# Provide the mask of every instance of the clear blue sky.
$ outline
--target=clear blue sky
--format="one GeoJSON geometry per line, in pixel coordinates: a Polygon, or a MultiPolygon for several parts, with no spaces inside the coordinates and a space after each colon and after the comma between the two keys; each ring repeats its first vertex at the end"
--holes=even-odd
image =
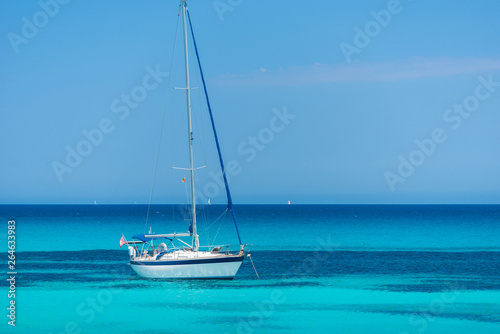
{"type": "MultiPolygon", "coordinates": [[[[233,162],[232,189],[235,203],[402,203],[500,203],[500,30],[498,1],[415,0],[387,1],[192,0],[188,1],[225,159],[233,162]]],[[[66,1],[59,0],[25,1],[8,0],[0,2],[0,111],[0,203],[148,203],[166,91],[177,18],[178,2],[174,0],[66,1]],[[67,163],[68,148],[87,154],[67,163]],[[82,131],[94,134],[93,145],[82,131]],[[122,95],[136,96],[127,104],[122,95]]],[[[174,180],[174,187],[160,178],[170,173],[170,164],[160,165],[154,199],[156,203],[181,201],[186,196],[179,180],[183,174],[166,177],[174,180]],[[180,190],[182,197],[169,194],[180,190]]],[[[184,130],[184,118],[166,118],[165,138],[184,130]]],[[[223,203],[223,192],[212,190],[212,202],[223,203]]],[[[207,180],[216,161],[208,157],[209,168],[204,173],[207,180]]],[[[167,156],[173,156],[166,143],[161,150],[167,156]]]]}

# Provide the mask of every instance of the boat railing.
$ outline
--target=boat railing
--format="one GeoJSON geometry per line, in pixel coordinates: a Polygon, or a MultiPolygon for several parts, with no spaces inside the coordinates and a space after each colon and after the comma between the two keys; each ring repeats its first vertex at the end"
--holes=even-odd
{"type": "MultiPolygon", "coordinates": [[[[184,258],[179,251],[193,251],[193,248],[183,245],[170,245],[166,247],[159,248],[158,246],[154,247],[155,246],[149,243],[147,249],[136,249],[136,253],[134,255],[135,258],[153,258],[158,259],[163,256],[167,254],[173,253],[173,259],[184,258]]],[[[233,254],[233,255],[245,253],[249,253],[250,244],[243,245],[229,244],[224,245],[215,245],[199,246],[198,251],[205,252],[210,252],[214,254],[228,255],[233,254]]]]}

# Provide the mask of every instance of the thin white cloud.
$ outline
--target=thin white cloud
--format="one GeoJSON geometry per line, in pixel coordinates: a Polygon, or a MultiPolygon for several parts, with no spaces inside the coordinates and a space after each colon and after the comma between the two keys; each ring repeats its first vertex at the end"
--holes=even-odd
{"type": "Polygon", "coordinates": [[[440,77],[489,71],[500,70],[500,58],[480,58],[464,59],[446,58],[413,58],[405,60],[388,62],[354,62],[350,64],[325,64],[317,63],[306,66],[296,66],[284,69],[274,70],[260,70],[246,74],[226,74],[214,79],[218,84],[242,85],[284,85],[293,86],[323,83],[358,82],[391,82],[430,77],[440,77]]]}

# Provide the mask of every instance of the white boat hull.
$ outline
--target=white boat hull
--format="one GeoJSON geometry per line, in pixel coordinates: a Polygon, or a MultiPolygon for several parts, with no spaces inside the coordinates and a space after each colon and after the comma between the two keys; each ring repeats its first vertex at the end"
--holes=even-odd
{"type": "Polygon", "coordinates": [[[210,259],[203,259],[203,258],[184,260],[150,261],[131,261],[132,268],[139,276],[147,278],[168,278],[172,279],[176,278],[211,279],[233,279],[242,263],[244,256],[236,256],[232,257],[225,257],[210,259]]]}

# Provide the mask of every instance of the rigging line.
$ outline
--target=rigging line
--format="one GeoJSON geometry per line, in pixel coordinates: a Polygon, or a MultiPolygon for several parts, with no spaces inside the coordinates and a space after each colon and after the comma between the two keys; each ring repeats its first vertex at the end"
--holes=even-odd
{"type": "Polygon", "coordinates": [[[231,212],[237,234],[240,245],[242,245],[241,239],[239,231],[235,214],[233,208],[232,201],[228,184],[221,152],[213,118],[207,90],[204,78],[200,60],[195,39],[190,17],[189,11],[187,9],[187,15],[191,32],[196,55],[197,57],[200,74],[203,85],[205,95],[206,99],[212,127],[217,149],[224,182],[226,190],[227,197],[228,203],[228,208],[231,212]]]}
{"type": "Polygon", "coordinates": [[[200,125],[201,130],[202,131],[198,130],[200,133],[200,137],[203,140],[199,140],[200,145],[203,158],[204,165],[207,165],[207,153],[208,145],[203,144],[207,142],[207,138],[205,129],[204,120],[202,109],[202,98],[201,94],[196,94],[197,96],[198,105],[199,109],[199,117],[198,117],[200,125]]]}
{"type": "MultiPolygon", "coordinates": [[[[196,129],[197,135],[201,139],[197,141],[197,145],[199,145],[202,154],[203,160],[203,164],[207,166],[206,152],[206,148],[204,144],[206,141],[204,122],[204,119],[202,111],[202,97],[200,93],[196,92],[193,96],[197,104],[197,108],[195,108],[195,112],[193,114],[195,121],[194,125],[196,129]]],[[[196,75],[193,76],[197,88],[200,86],[199,76],[199,68],[195,66],[196,75]]],[[[193,47],[195,46],[190,46],[193,47]]]]}
{"type": "MultiPolygon", "coordinates": [[[[162,138],[167,105],[166,101],[165,102],[164,110],[163,112],[161,124],[159,140],[158,144],[154,170],[152,183],[149,198],[146,219],[145,224],[144,233],[146,233],[149,219],[151,204],[155,181],[156,180],[157,170],[162,138]]],[[[170,64],[169,75],[167,85],[167,89],[166,100],[168,99],[168,92],[170,85],[171,73],[173,62],[173,55],[174,55],[177,38],[177,31],[179,26],[179,22],[180,16],[178,16],[177,26],[174,39],[174,45],[172,53],[172,59],[170,64]]]]}
{"type": "MultiPolygon", "coordinates": [[[[209,221],[208,214],[208,208],[207,208],[203,210],[204,216],[204,226],[206,226],[207,225],[209,221]]],[[[207,245],[209,245],[210,237],[210,231],[206,230],[206,234],[205,232],[204,237],[206,241],[207,245]]]]}
{"type": "MultiPolygon", "coordinates": [[[[205,139],[203,125],[203,116],[201,113],[201,98],[200,94],[196,93],[197,94],[192,94],[198,98],[193,98],[196,102],[197,106],[193,115],[194,121],[195,119],[194,125],[196,129],[196,133],[197,133],[196,137],[201,139],[196,141],[197,144],[202,155],[203,165],[207,165],[206,153],[205,144],[204,146],[205,139]]],[[[199,84],[196,75],[195,80],[197,85],[199,84]]]]}
{"type": "MultiPolygon", "coordinates": [[[[212,245],[215,244],[215,241],[221,228],[224,221],[223,219],[222,219],[219,225],[219,227],[212,242],[212,245]]],[[[224,213],[223,213],[224,215],[224,219],[225,217],[225,215],[228,209],[226,209],[224,213]]]]}
{"type": "Polygon", "coordinates": [[[228,209],[226,208],[224,212],[211,224],[202,232],[200,233],[205,233],[208,229],[218,222],[221,218],[221,217],[225,216],[226,212],[227,214],[228,209]]]}
{"type": "MultiPolygon", "coordinates": [[[[175,166],[174,165],[174,161],[176,156],[176,147],[175,142],[176,126],[174,125],[178,124],[176,121],[177,112],[176,99],[177,95],[174,91],[172,94],[171,105],[172,111],[170,114],[171,119],[170,120],[170,132],[171,136],[170,137],[171,167],[175,166]]],[[[175,58],[175,54],[172,54],[172,63],[176,62],[176,66],[171,65],[174,69],[171,77],[174,84],[177,82],[178,66],[177,62],[179,60],[175,58]]],[[[180,21],[178,18],[178,23],[175,38],[177,40],[179,34],[178,29],[180,21]]],[[[174,47],[175,50],[175,44],[174,47]]]]}
{"type": "Polygon", "coordinates": [[[187,182],[185,181],[186,179],[185,175],[184,177],[183,182],[185,186],[186,200],[187,198],[186,203],[189,203],[190,201],[187,188],[187,182]]]}
{"type": "MultiPolygon", "coordinates": [[[[178,94],[174,91],[171,92],[172,96],[171,100],[170,105],[172,112],[170,112],[170,143],[169,147],[170,155],[170,166],[172,169],[177,158],[176,154],[176,150],[177,146],[175,140],[178,126],[175,126],[181,122],[177,122],[178,113],[177,109],[177,96],[178,94]]],[[[177,83],[178,67],[179,69],[178,63],[179,61],[174,52],[172,55],[172,61],[175,66],[170,65],[173,66],[172,81],[174,84],[177,83]]],[[[178,181],[176,173],[169,172],[169,184],[173,190],[178,181]]],[[[181,5],[179,5],[179,10],[178,17],[177,28],[175,36],[175,40],[180,39],[179,35],[182,33],[178,30],[180,23],[180,15],[181,5]]],[[[172,219],[171,220],[173,223],[175,220],[176,210],[175,206],[171,206],[172,219]]]]}

